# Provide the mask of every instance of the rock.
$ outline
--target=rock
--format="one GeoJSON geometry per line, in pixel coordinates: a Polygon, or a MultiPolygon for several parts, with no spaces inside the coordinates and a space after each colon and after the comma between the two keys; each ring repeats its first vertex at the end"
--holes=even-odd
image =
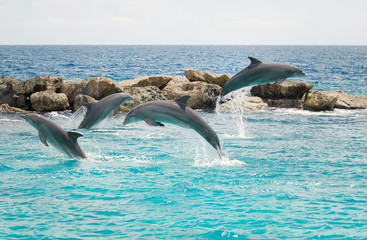
{"type": "Polygon", "coordinates": [[[63,83],[63,79],[61,77],[47,76],[38,76],[33,78],[19,82],[19,83],[14,85],[13,88],[16,95],[24,95],[29,96],[34,93],[37,92],[42,91],[51,90],[54,92],[60,92],[63,83]]]}
{"type": "Polygon", "coordinates": [[[125,103],[120,106],[120,111],[126,112],[139,105],[149,101],[160,100],[165,100],[167,99],[167,95],[161,90],[158,87],[154,86],[148,86],[146,87],[134,87],[126,89],[125,89],[124,93],[126,93],[130,95],[133,99],[132,101],[129,101],[125,103]]]}
{"type": "Polygon", "coordinates": [[[13,85],[18,84],[18,79],[9,77],[4,77],[6,78],[0,79],[0,104],[7,104],[10,106],[16,106],[16,102],[14,98],[14,94],[13,85]]]}
{"type": "Polygon", "coordinates": [[[191,96],[188,101],[188,105],[194,109],[211,109],[215,108],[217,98],[221,91],[221,87],[215,84],[209,84],[205,82],[195,81],[197,82],[191,82],[184,77],[177,76],[177,77],[168,83],[167,86],[162,91],[167,94],[168,99],[172,100],[181,97],[185,95],[189,95],[191,96]]]}
{"type": "Polygon", "coordinates": [[[160,88],[158,89],[163,89],[167,84],[170,81],[174,78],[173,76],[163,75],[156,75],[154,76],[146,76],[135,78],[137,79],[123,81],[118,83],[118,86],[123,89],[135,87],[139,87],[154,86],[160,88]]]}
{"type": "Polygon", "coordinates": [[[216,84],[222,87],[223,87],[226,82],[231,78],[231,75],[229,74],[217,74],[201,70],[189,69],[190,70],[186,70],[185,73],[186,78],[190,81],[201,81],[209,83],[216,84]]]}
{"type": "Polygon", "coordinates": [[[70,106],[74,106],[75,97],[79,94],[87,95],[95,99],[99,100],[106,96],[114,93],[121,92],[121,90],[118,86],[112,79],[103,77],[93,77],[85,79],[71,82],[69,81],[65,81],[61,89],[61,93],[64,93],[68,98],[70,106]]]}
{"type": "Polygon", "coordinates": [[[49,90],[55,92],[60,92],[63,81],[62,77],[46,76],[38,76],[33,78],[29,79],[13,84],[13,89],[15,94],[14,99],[17,107],[29,110],[33,109],[32,108],[30,98],[31,94],[36,92],[49,90]]]}
{"type": "Polygon", "coordinates": [[[316,111],[320,111],[333,110],[338,98],[338,96],[322,91],[313,91],[309,93],[308,93],[306,97],[306,100],[304,104],[304,109],[309,110],[316,111]]]}
{"type": "Polygon", "coordinates": [[[78,94],[81,93],[92,97],[98,100],[99,100],[106,96],[110,95],[114,93],[121,92],[121,90],[113,80],[109,78],[103,77],[91,77],[93,78],[89,78],[82,80],[83,86],[75,92],[78,94]]]}
{"type": "Polygon", "coordinates": [[[60,92],[65,94],[67,96],[70,106],[72,106],[74,105],[74,101],[78,91],[83,87],[87,84],[86,83],[85,80],[80,80],[78,81],[72,81],[74,82],[64,81],[64,82],[60,92]]]}
{"type": "Polygon", "coordinates": [[[32,108],[37,111],[61,111],[66,110],[69,106],[68,100],[66,95],[63,93],[55,93],[54,91],[48,90],[46,91],[41,91],[34,93],[30,96],[30,100],[32,105],[32,108]]]}
{"type": "Polygon", "coordinates": [[[347,109],[367,109],[367,96],[355,95],[351,95],[346,93],[341,90],[336,90],[338,91],[324,91],[324,94],[328,94],[328,95],[333,97],[337,97],[337,100],[334,107],[336,108],[347,109]]]}
{"type": "Polygon", "coordinates": [[[0,112],[3,113],[24,113],[27,112],[22,109],[14,107],[12,107],[7,104],[1,104],[0,107],[0,112]]]}
{"type": "Polygon", "coordinates": [[[268,109],[268,105],[264,100],[259,97],[251,96],[242,96],[244,97],[232,99],[220,105],[220,110],[223,111],[232,112],[236,112],[239,110],[244,110],[242,109],[249,110],[266,110],[268,109]],[[240,100],[241,101],[243,102],[241,104],[240,100]]]}
{"type": "Polygon", "coordinates": [[[84,105],[88,103],[93,103],[98,101],[88,95],[82,94],[77,94],[75,97],[73,107],[73,111],[76,111],[84,105]]]}
{"type": "Polygon", "coordinates": [[[30,97],[23,94],[19,95],[14,95],[15,106],[18,106],[16,107],[21,108],[27,110],[32,110],[30,99],[30,97]]]}
{"type": "Polygon", "coordinates": [[[0,77],[0,83],[9,83],[13,85],[20,83],[18,82],[20,81],[16,78],[10,77],[5,77],[1,79],[0,77]]]}
{"type": "Polygon", "coordinates": [[[313,88],[313,84],[306,83],[297,81],[290,81],[286,80],[280,84],[275,84],[271,83],[267,84],[259,85],[252,87],[250,91],[253,96],[257,96],[262,98],[265,99],[301,99],[306,92],[313,88]]]}
{"type": "Polygon", "coordinates": [[[267,99],[266,102],[267,102],[269,107],[286,108],[294,108],[301,109],[303,108],[304,100],[302,99],[267,99]]]}

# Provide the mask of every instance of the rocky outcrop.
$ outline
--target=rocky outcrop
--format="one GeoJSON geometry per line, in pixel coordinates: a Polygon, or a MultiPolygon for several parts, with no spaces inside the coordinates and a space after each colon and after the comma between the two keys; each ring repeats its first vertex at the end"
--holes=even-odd
{"type": "Polygon", "coordinates": [[[73,106],[74,104],[75,99],[78,93],[77,93],[80,89],[86,85],[86,84],[85,80],[81,80],[72,82],[66,81],[64,81],[64,83],[62,87],[61,88],[61,93],[63,93],[67,96],[70,106],[73,106]]]}
{"type": "Polygon", "coordinates": [[[220,105],[220,110],[225,112],[227,111],[232,112],[236,112],[243,109],[248,110],[252,110],[256,111],[261,110],[266,110],[268,109],[268,105],[264,100],[259,97],[251,96],[245,96],[240,98],[234,99],[232,99],[220,105]]]}
{"type": "Polygon", "coordinates": [[[217,96],[221,93],[221,87],[215,84],[211,84],[204,82],[198,81],[194,82],[190,82],[187,78],[183,77],[177,77],[169,82],[163,90],[163,92],[167,94],[167,98],[172,100],[186,95],[190,95],[191,96],[188,101],[188,105],[194,109],[211,109],[215,108],[217,96]]]}
{"type": "Polygon", "coordinates": [[[304,98],[300,99],[266,99],[266,101],[269,107],[284,108],[293,108],[302,109],[304,104],[304,98]]]}
{"type": "Polygon", "coordinates": [[[26,113],[26,111],[22,109],[14,107],[12,107],[7,104],[1,104],[0,107],[0,113],[26,113]]]}
{"type": "Polygon", "coordinates": [[[83,94],[78,94],[75,98],[73,107],[73,111],[76,111],[84,105],[90,103],[94,103],[98,101],[93,98],[87,95],[83,94]]]}
{"type": "MultiPolygon", "coordinates": [[[[216,107],[216,101],[224,84],[230,79],[231,75],[227,74],[217,74],[199,70],[190,69],[185,72],[185,76],[171,76],[165,75],[145,76],[117,83],[110,78],[100,77],[94,77],[72,82],[65,81],[60,77],[47,76],[35,77],[21,82],[13,78],[0,78],[0,102],[26,110],[47,111],[77,110],[84,104],[97,101],[113,93],[124,92],[132,96],[135,100],[122,104],[121,111],[128,111],[137,106],[148,101],[159,100],[172,100],[190,94],[188,105],[195,109],[211,110],[216,107]]],[[[239,92],[240,99],[233,94],[222,101],[228,101],[222,104],[221,109],[228,111],[235,107],[253,110],[263,110],[269,107],[292,108],[306,109],[316,111],[330,110],[334,108],[361,109],[367,108],[367,96],[350,95],[340,91],[310,91],[314,85],[306,83],[287,80],[280,84],[268,84],[256,86],[239,92]],[[252,96],[244,96],[250,91],[252,96]]]]}
{"type": "Polygon", "coordinates": [[[163,89],[167,84],[170,81],[174,78],[173,76],[163,75],[156,75],[154,76],[145,76],[136,78],[132,80],[128,80],[124,81],[118,83],[118,85],[122,90],[131,88],[136,87],[141,87],[154,86],[160,88],[158,89],[163,89]]]}
{"type": "Polygon", "coordinates": [[[43,111],[61,111],[66,110],[69,106],[68,100],[66,95],[63,93],[55,93],[55,92],[51,90],[47,90],[45,91],[41,91],[34,93],[30,96],[30,100],[32,105],[32,107],[34,110],[42,112],[43,111]]]}
{"type": "Polygon", "coordinates": [[[14,85],[14,88],[15,94],[20,95],[24,94],[30,96],[31,94],[36,92],[50,90],[56,92],[60,92],[63,83],[63,79],[61,77],[47,76],[39,76],[23,81],[19,82],[18,84],[14,85]]]}
{"type": "Polygon", "coordinates": [[[9,77],[5,77],[4,79],[0,78],[0,104],[7,104],[10,106],[16,106],[16,102],[14,98],[14,94],[13,85],[18,84],[18,79],[9,77]]]}
{"type": "Polygon", "coordinates": [[[25,80],[13,85],[13,89],[15,94],[14,97],[17,107],[29,110],[32,110],[30,99],[30,96],[34,93],[41,91],[45,91],[47,90],[55,92],[60,92],[64,80],[60,77],[48,76],[39,76],[29,79],[25,80]]]}
{"type": "Polygon", "coordinates": [[[121,90],[118,86],[112,79],[104,77],[91,77],[93,78],[89,78],[82,80],[83,86],[75,92],[78,94],[84,94],[92,97],[99,100],[106,96],[110,95],[114,93],[121,92],[121,90]]]}
{"type": "Polygon", "coordinates": [[[160,100],[165,100],[167,99],[167,95],[161,90],[156,86],[148,86],[144,87],[137,87],[128,88],[123,91],[131,96],[134,99],[125,103],[120,106],[120,111],[125,112],[129,111],[133,108],[139,105],[149,101],[160,100]]]}
{"type": "Polygon", "coordinates": [[[112,79],[103,77],[94,77],[72,82],[65,81],[61,89],[61,93],[64,93],[67,97],[69,101],[70,106],[74,106],[73,109],[76,110],[75,107],[79,107],[79,103],[75,104],[74,102],[77,95],[80,94],[92,97],[99,100],[106,96],[110,95],[114,93],[121,92],[121,90],[118,86],[112,79]]]}
{"type": "Polygon", "coordinates": [[[337,97],[337,100],[334,107],[336,108],[345,109],[367,109],[367,96],[355,95],[348,94],[342,91],[342,90],[339,90],[335,91],[324,91],[323,94],[325,94],[331,97],[337,97]]]}
{"type": "Polygon", "coordinates": [[[223,87],[226,82],[231,78],[231,75],[229,74],[217,74],[201,70],[189,69],[190,70],[186,70],[185,73],[186,78],[190,81],[201,81],[213,84],[216,84],[222,87],[223,87]]]}
{"type": "Polygon", "coordinates": [[[333,110],[338,98],[338,96],[322,91],[313,91],[309,93],[308,92],[304,105],[304,110],[321,111],[328,111],[333,110]]]}
{"type": "Polygon", "coordinates": [[[301,99],[304,95],[306,93],[312,89],[313,88],[313,84],[306,83],[302,82],[285,80],[280,84],[272,84],[274,83],[260,85],[252,87],[251,90],[251,95],[260,97],[264,99],[301,99]]]}

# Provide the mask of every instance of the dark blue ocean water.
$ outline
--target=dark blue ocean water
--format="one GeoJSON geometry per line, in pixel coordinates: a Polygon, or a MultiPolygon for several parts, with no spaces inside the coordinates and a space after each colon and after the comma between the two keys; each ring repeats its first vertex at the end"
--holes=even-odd
{"type": "MultiPolygon", "coordinates": [[[[221,161],[214,150],[196,132],[171,125],[161,128],[153,128],[143,122],[122,126],[124,114],[106,120],[92,130],[79,130],[84,136],[78,141],[90,160],[77,161],[64,158],[56,149],[45,147],[39,140],[36,130],[17,115],[0,115],[0,239],[256,239],[367,239],[367,110],[336,110],[332,112],[313,112],[290,109],[271,109],[267,111],[235,113],[198,113],[216,130],[227,157],[221,161]]],[[[120,81],[144,75],[162,74],[183,75],[185,69],[194,68],[220,73],[236,73],[248,64],[247,56],[254,56],[266,62],[290,63],[303,69],[308,75],[300,80],[313,83],[318,90],[341,89],[349,93],[367,95],[367,47],[343,46],[0,46],[0,74],[24,80],[39,75],[55,75],[71,81],[94,76],[105,76],[120,81]]],[[[80,114],[54,112],[45,115],[68,130],[76,129],[81,119],[80,114]]]]}
{"type": "Polygon", "coordinates": [[[66,80],[76,80],[96,76],[108,77],[116,81],[121,81],[145,75],[165,74],[172,75],[184,75],[185,69],[200,69],[217,73],[229,73],[234,74],[249,64],[248,56],[253,56],[265,62],[274,62],[287,63],[298,66],[309,75],[301,80],[315,84],[315,89],[319,90],[342,89],[353,94],[362,94],[367,95],[367,46],[0,46],[0,75],[14,77],[23,80],[36,76],[45,75],[61,76],[66,80]]]}

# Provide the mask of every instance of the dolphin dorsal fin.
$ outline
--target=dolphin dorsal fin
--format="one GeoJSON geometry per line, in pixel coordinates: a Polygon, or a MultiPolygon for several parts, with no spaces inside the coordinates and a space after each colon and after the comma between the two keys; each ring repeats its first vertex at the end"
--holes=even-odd
{"type": "Polygon", "coordinates": [[[188,101],[191,96],[190,95],[187,95],[183,96],[174,100],[174,102],[176,102],[180,107],[183,111],[184,111],[188,103],[188,101]]]}
{"type": "Polygon", "coordinates": [[[69,131],[67,131],[69,138],[71,138],[75,140],[75,142],[78,138],[83,136],[83,135],[77,132],[69,131]]]}
{"type": "Polygon", "coordinates": [[[88,111],[96,104],[94,103],[89,103],[85,104],[82,106],[86,107],[87,111],[88,111]]]}
{"type": "Polygon", "coordinates": [[[174,100],[176,102],[180,104],[188,105],[187,104],[187,103],[190,97],[191,97],[190,95],[186,95],[184,96],[183,96],[174,100]]]}
{"type": "Polygon", "coordinates": [[[251,63],[250,65],[252,65],[262,63],[261,61],[253,57],[247,57],[250,59],[251,63]]]}
{"type": "Polygon", "coordinates": [[[40,140],[45,146],[49,146],[47,142],[46,136],[44,135],[40,132],[39,131],[39,136],[40,140]]]}

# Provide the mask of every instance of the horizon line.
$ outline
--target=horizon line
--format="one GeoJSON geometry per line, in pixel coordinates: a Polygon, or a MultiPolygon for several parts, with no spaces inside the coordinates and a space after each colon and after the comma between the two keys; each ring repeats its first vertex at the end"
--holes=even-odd
{"type": "Polygon", "coordinates": [[[87,43],[89,44],[0,44],[0,46],[367,46],[367,44],[91,44],[87,43]]]}

